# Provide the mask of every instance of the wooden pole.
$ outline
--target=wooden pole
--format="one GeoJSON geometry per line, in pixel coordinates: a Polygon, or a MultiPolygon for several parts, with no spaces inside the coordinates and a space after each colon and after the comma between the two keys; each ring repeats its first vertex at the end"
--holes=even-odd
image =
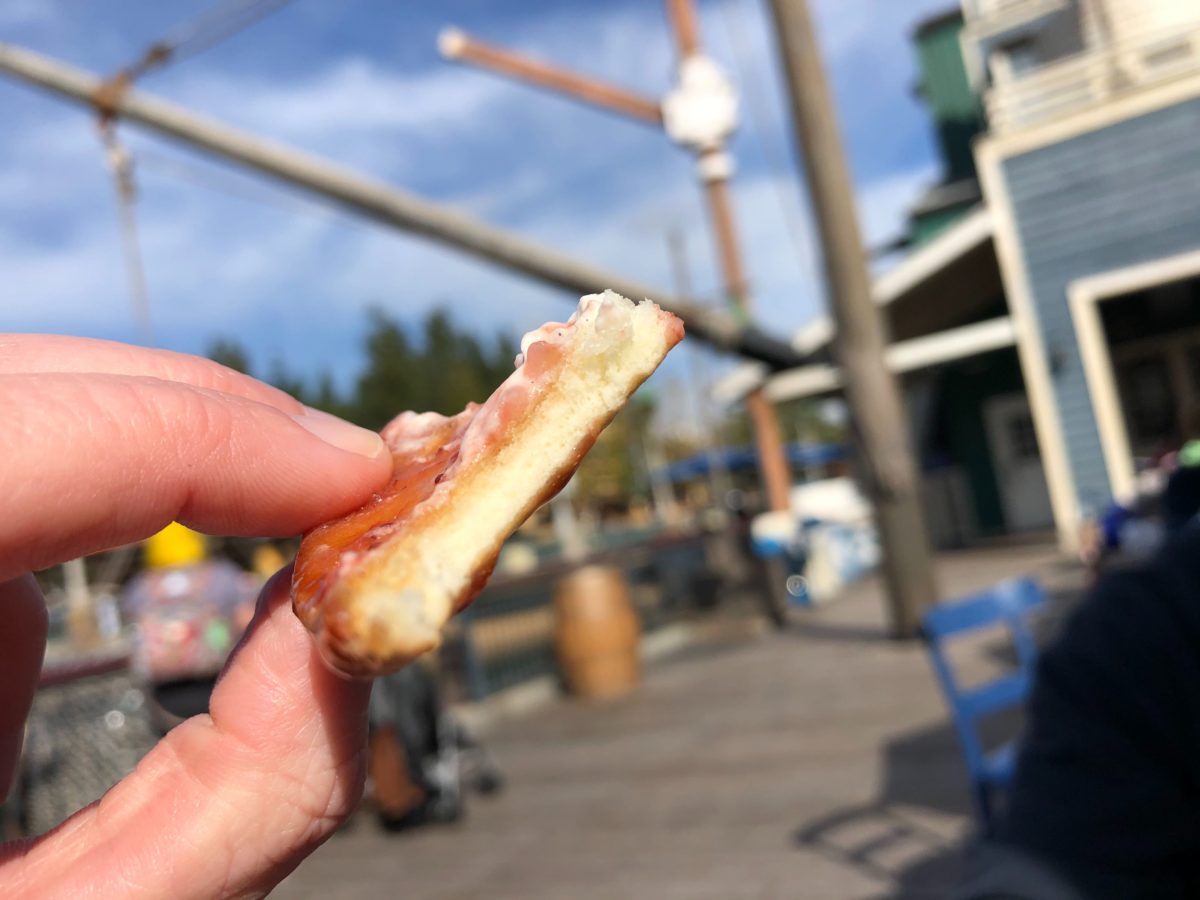
{"type": "MultiPolygon", "coordinates": [[[[662,125],[661,107],[643,97],[476,40],[452,29],[439,38],[440,49],[447,58],[473,63],[483,68],[617,112],[645,122],[662,125]]],[[[724,157],[723,147],[708,147],[699,154],[715,244],[728,298],[745,323],[749,294],[736,236],[726,174],[717,174],[728,168],[723,160],[712,159],[713,167],[703,164],[712,157],[724,157]]],[[[791,476],[774,409],[759,389],[747,398],[747,408],[754,430],[762,480],[771,510],[789,509],[791,476]]],[[[682,60],[700,52],[699,27],[692,0],[667,0],[668,15],[682,60]]]]}
{"type": "Polygon", "coordinates": [[[871,295],[871,283],[859,230],[851,182],[809,12],[805,0],[770,0],[780,54],[784,65],[796,133],[823,250],[830,304],[837,327],[836,347],[878,527],[883,548],[892,633],[901,638],[919,634],[921,613],[937,596],[932,557],[919,492],[919,481],[900,392],[884,360],[885,342],[879,314],[871,295]]]}
{"type": "Polygon", "coordinates": [[[737,240],[728,180],[724,178],[712,178],[703,182],[725,288],[731,299],[741,311],[746,312],[749,305],[749,285],[747,281],[737,240]]]}
{"type": "Polygon", "coordinates": [[[92,593],[88,584],[85,561],[81,558],[66,561],[62,566],[67,612],[67,625],[71,641],[76,648],[83,649],[95,646],[99,638],[98,624],[92,593]]]}
{"type": "MultiPolygon", "coordinates": [[[[761,360],[776,370],[801,365],[801,357],[787,344],[692,300],[680,298],[572,258],[311,155],[258,138],[147,95],[130,91],[108,99],[113,115],[144,126],[164,136],[250,168],[382,224],[418,234],[572,292],[575,296],[610,288],[633,299],[651,298],[683,319],[690,334],[722,350],[761,360]]],[[[6,73],[80,103],[94,106],[103,81],[94,75],[23,49],[0,42],[0,73],[6,73]]]]}
{"type": "Polygon", "coordinates": [[[667,13],[671,26],[681,57],[685,58],[700,52],[700,36],[699,27],[693,0],[666,0],[667,13]]]}
{"type": "MultiPolygon", "coordinates": [[[[745,400],[747,412],[750,417],[769,507],[776,511],[790,509],[791,470],[785,455],[784,442],[775,410],[761,387],[748,394],[745,400]]],[[[749,293],[734,226],[728,182],[724,177],[705,180],[705,192],[709,202],[710,218],[727,293],[738,310],[745,316],[749,308],[749,293]]]]}
{"type": "MultiPolygon", "coordinates": [[[[712,146],[699,151],[698,166],[707,201],[711,226],[727,296],[741,315],[747,318],[750,305],[750,296],[735,225],[729,187],[730,164],[722,146],[712,146]]],[[[746,397],[746,408],[753,428],[761,475],[769,508],[774,511],[790,510],[791,473],[775,409],[759,387],[746,397]]],[[[682,61],[701,51],[699,27],[693,0],[667,0],[668,16],[682,61]]]]}
{"type": "Polygon", "coordinates": [[[601,81],[532,59],[479,40],[456,29],[447,29],[439,35],[438,45],[442,55],[451,60],[468,62],[537,87],[558,92],[618,114],[657,126],[662,124],[661,108],[657,101],[601,81]]]}

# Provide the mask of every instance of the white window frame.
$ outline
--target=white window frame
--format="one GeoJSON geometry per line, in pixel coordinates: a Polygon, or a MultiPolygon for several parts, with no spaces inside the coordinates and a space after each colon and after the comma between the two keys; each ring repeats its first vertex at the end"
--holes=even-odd
{"type": "Polygon", "coordinates": [[[1107,472],[1113,494],[1118,497],[1130,497],[1135,493],[1136,477],[1135,465],[1124,418],[1111,354],[1104,332],[1100,304],[1112,299],[1180,280],[1200,276],[1200,249],[1181,254],[1076,280],[1067,287],[1070,308],[1091,402],[1098,429],[1107,472]]]}

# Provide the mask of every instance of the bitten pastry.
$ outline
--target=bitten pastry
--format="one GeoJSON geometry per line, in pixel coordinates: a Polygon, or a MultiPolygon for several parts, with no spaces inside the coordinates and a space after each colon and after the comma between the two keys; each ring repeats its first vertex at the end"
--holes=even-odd
{"type": "Polygon", "coordinates": [[[434,413],[402,413],[381,431],[394,457],[394,474],[387,487],[359,510],[314,529],[304,537],[296,561],[292,589],[294,611],[314,635],[323,655],[335,668],[354,676],[378,675],[397,669],[440,644],[442,627],[484,587],[505,539],[538,507],[563,487],[603,429],[684,334],[681,320],[648,301],[638,304],[609,291],[584,297],[568,323],[549,323],[523,337],[514,373],[481,405],[472,404],[450,419],[434,413]]]}

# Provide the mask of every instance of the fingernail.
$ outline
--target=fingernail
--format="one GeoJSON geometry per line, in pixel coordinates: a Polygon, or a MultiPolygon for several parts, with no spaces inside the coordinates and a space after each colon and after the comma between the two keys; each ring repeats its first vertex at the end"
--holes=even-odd
{"type": "Polygon", "coordinates": [[[360,427],[322,411],[306,407],[304,413],[291,417],[298,425],[325,442],[339,449],[373,459],[384,451],[383,439],[376,433],[360,427]]]}

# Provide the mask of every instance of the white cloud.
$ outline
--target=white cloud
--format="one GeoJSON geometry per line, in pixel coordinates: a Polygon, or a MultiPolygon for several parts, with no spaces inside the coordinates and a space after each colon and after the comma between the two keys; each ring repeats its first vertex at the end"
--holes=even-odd
{"type": "MultiPolygon", "coordinates": [[[[377,301],[404,317],[417,316],[439,301],[453,301],[466,319],[518,331],[562,313],[569,298],[448,250],[378,229],[354,225],[338,215],[297,216],[239,201],[220,201],[149,175],[140,215],[154,321],[161,332],[238,330],[254,307],[319,330],[321,322],[360,323],[366,305],[377,301]]],[[[13,240],[0,244],[7,289],[16,302],[8,306],[10,327],[42,329],[135,336],[110,189],[102,172],[93,171],[91,190],[105,202],[89,225],[68,241],[47,247],[13,240]]],[[[718,280],[710,255],[711,240],[697,187],[682,168],[678,177],[634,202],[619,197],[605,208],[561,210],[549,205],[531,213],[524,224],[528,234],[571,254],[657,285],[672,288],[665,232],[679,226],[686,233],[695,288],[716,297],[718,280]]],[[[810,226],[796,237],[783,226],[781,204],[800,202],[796,183],[760,175],[737,182],[734,203],[755,292],[757,317],[785,336],[820,310],[819,268],[810,226]]],[[[865,187],[859,200],[865,232],[876,240],[899,229],[905,209],[930,176],[924,167],[865,187]]],[[[257,337],[263,357],[286,357],[297,326],[290,333],[257,337]]]]}
{"type": "MultiPolygon", "coordinates": [[[[407,72],[360,55],[319,60],[310,76],[291,82],[206,69],[201,59],[162,82],[166,94],[215,116],[426,190],[432,171],[441,173],[441,198],[577,256],[668,288],[672,282],[663,232],[672,226],[685,229],[697,290],[713,295],[718,285],[700,194],[685,155],[648,130],[604,119],[481,73],[447,65],[407,72]]],[[[468,320],[520,330],[566,309],[565,296],[457,254],[331,214],[299,215],[224,197],[146,171],[140,215],[153,314],[160,333],[194,350],[210,332],[242,332],[263,361],[275,356],[350,369],[364,306],[376,301],[403,315],[416,315],[438,301],[454,301],[468,320]]],[[[46,102],[44,117],[9,141],[0,173],[0,268],[5,326],[135,338],[109,184],[87,116],[46,102]],[[30,222],[39,217],[50,220],[49,236],[32,232],[30,222]]],[[[768,173],[750,166],[736,183],[737,214],[760,317],[776,332],[787,334],[818,311],[820,293],[811,230],[798,187],[787,172],[768,173]]],[[[492,37],[653,93],[666,86],[674,53],[657,3],[619,8],[598,4],[514,24],[492,37]]],[[[876,19],[900,19],[892,0],[853,4],[821,0],[817,8],[829,56],[836,65],[885,39],[907,54],[898,34],[880,36],[876,19]]],[[[929,170],[923,167],[872,181],[859,191],[864,230],[873,243],[892,235],[929,170]]],[[[756,77],[768,86],[771,135],[744,138],[775,141],[785,148],[775,67],[758,62],[756,77]]],[[[721,22],[710,4],[704,21],[715,51],[728,55],[721,22]]],[[[753,19],[751,53],[772,58],[761,20],[753,19]]],[[[724,0],[732,11],[757,16],[758,3],[724,0]]],[[[156,142],[130,137],[136,149],[156,142]]]]}
{"type": "Polygon", "coordinates": [[[366,58],[354,56],[333,63],[303,81],[278,82],[265,80],[252,83],[218,73],[185,80],[180,99],[187,105],[222,111],[233,119],[266,132],[301,139],[336,136],[344,140],[358,138],[365,132],[425,132],[448,128],[460,130],[476,127],[481,111],[507,94],[497,80],[450,67],[413,74],[397,72],[366,58]]]}
{"type": "MultiPolygon", "coordinates": [[[[682,230],[691,260],[692,282],[698,295],[716,298],[721,294],[708,219],[701,200],[700,188],[689,178],[679,176],[657,191],[622,203],[598,216],[549,212],[533,221],[533,232],[551,244],[573,248],[575,253],[658,286],[672,287],[666,235],[670,229],[682,230]]],[[[820,297],[820,261],[810,218],[803,212],[794,219],[798,230],[789,229],[784,207],[801,205],[800,185],[793,179],[762,174],[737,180],[734,187],[734,213],[760,320],[785,335],[816,314],[820,297]]],[[[904,228],[907,210],[934,175],[930,167],[922,166],[861,187],[858,199],[860,219],[868,247],[896,235],[904,228]]]]}

